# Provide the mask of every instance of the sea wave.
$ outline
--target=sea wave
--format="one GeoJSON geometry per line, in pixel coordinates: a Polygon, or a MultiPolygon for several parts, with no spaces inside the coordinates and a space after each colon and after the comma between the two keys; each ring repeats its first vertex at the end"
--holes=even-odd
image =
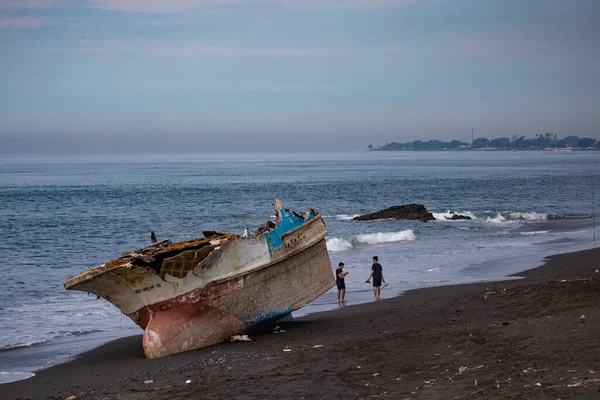
{"type": "Polygon", "coordinates": [[[0,371],[0,384],[3,384],[13,382],[30,378],[36,375],[34,374],[36,373],[28,372],[5,371],[0,371]]]}
{"type": "Polygon", "coordinates": [[[558,220],[583,219],[590,218],[590,215],[584,214],[571,214],[567,213],[563,214],[557,214],[533,211],[504,211],[500,212],[494,211],[486,211],[481,213],[488,222],[526,222],[535,221],[558,220]]]}
{"type": "Polygon", "coordinates": [[[493,223],[520,222],[535,221],[542,221],[548,219],[548,214],[539,212],[503,211],[505,212],[487,212],[486,221],[493,223]]]}
{"type": "Polygon", "coordinates": [[[388,243],[392,242],[405,241],[410,241],[415,240],[414,230],[407,230],[396,232],[385,232],[366,234],[359,235],[355,238],[359,243],[370,244],[388,243]]]}
{"type": "Polygon", "coordinates": [[[506,218],[500,213],[497,213],[495,216],[491,217],[487,217],[486,221],[493,223],[499,223],[506,222],[506,218]]]}
{"type": "Polygon", "coordinates": [[[341,238],[333,237],[335,238],[328,238],[326,241],[328,250],[331,252],[339,252],[351,249],[353,246],[351,242],[345,239],[341,238]]]}
{"type": "Polygon", "coordinates": [[[441,213],[432,212],[432,214],[436,220],[447,221],[458,221],[456,220],[452,220],[453,215],[463,215],[471,217],[471,219],[477,219],[476,215],[473,213],[469,211],[457,212],[453,212],[449,210],[445,211],[447,212],[439,212],[441,213]]]}
{"type": "Polygon", "coordinates": [[[381,232],[356,235],[347,239],[345,238],[334,237],[326,239],[327,247],[330,252],[339,252],[348,250],[354,248],[355,245],[365,244],[369,245],[405,241],[412,241],[416,239],[414,231],[409,229],[409,230],[394,232],[381,232]]]}
{"type": "Polygon", "coordinates": [[[0,347],[0,352],[19,349],[41,344],[46,342],[51,339],[49,336],[48,338],[40,339],[39,340],[27,341],[20,343],[4,345],[5,346],[0,347]]]}
{"type": "Polygon", "coordinates": [[[15,343],[10,343],[0,347],[0,352],[35,346],[45,343],[54,339],[65,337],[78,337],[92,334],[96,333],[103,332],[103,330],[99,330],[83,330],[63,331],[53,332],[44,336],[40,338],[28,341],[24,341],[15,343]]]}
{"type": "Polygon", "coordinates": [[[518,220],[533,221],[544,220],[548,219],[548,214],[546,213],[532,212],[510,212],[509,211],[508,216],[511,220],[518,220]]]}
{"type": "Polygon", "coordinates": [[[359,216],[360,214],[349,215],[345,214],[338,214],[337,216],[336,214],[336,219],[341,220],[351,220],[354,218],[359,216]]]}
{"type": "Polygon", "coordinates": [[[0,321],[12,321],[12,325],[0,325],[0,350],[4,351],[18,348],[35,346],[56,339],[71,337],[79,337],[105,331],[118,331],[138,328],[127,318],[123,317],[116,307],[109,303],[102,300],[97,300],[95,296],[88,296],[82,293],[63,293],[59,295],[42,297],[22,304],[15,304],[0,311],[0,321]]]}

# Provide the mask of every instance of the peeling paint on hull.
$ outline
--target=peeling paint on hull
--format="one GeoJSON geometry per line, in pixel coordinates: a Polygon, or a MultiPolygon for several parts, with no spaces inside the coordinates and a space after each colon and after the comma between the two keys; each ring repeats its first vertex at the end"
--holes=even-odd
{"type": "Polygon", "coordinates": [[[130,253],[110,263],[69,279],[65,283],[66,288],[95,293],[116,305],[144,330],[143,346],[147,358],[157,358],[222,342],[256,324],[283,316],[307,304],[331,288],[335,284],[325,241],[326,225],[316,210],[310,210],[301,215],[285,209],[280,200],[274,202],[277,219],[275,227],[246,239],[233,234],[217,234],[201,239],[130,253]]]}

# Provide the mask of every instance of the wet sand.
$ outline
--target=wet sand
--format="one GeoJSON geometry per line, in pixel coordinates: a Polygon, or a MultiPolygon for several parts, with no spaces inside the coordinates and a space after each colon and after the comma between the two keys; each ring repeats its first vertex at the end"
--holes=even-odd
{"type": "Polygon", "coordinates": [[[116,340],[84,354],[73,361],[41,371],[32,379],[0,385],[0,399],[29,398],[127,399],[236,398],[391,398],[450,399],[485,398],[600,399],[600,359],[597,347],[600,335],[600,260],[600,248],[575,253],[553,256],[542,266],[519,274],[526,279],[420,289],[381,302],[342,307],[338,310],[308,315],[293,322],[279,325],[285,332],[274,334],[270,330],[252,334],[252,342],[226,343],[157,360],[146,360],[143,355],[140,335],[116,340]]]}

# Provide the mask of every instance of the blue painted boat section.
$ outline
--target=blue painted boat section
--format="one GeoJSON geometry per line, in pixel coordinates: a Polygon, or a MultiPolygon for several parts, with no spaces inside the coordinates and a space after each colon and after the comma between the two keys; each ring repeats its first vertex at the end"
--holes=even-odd
{"type": "Polygon", "coordinates": [[[251,327],[260,323],[263,322],[275,319],[287,314],[290,314],[292,311],[291,307],[288,307],[287,309],[265,313],[260,313],[256,315],[244,318],[241,319],[242,323],[247,327],[251,327]]]}
{"type": "Polygon", "coordinates": [[[309,213],[309,218],[305,221],[303,217],[299,216],[288,210],[280,206],[279,211],[279,215],[281,216],[281,220],[277,227],[271,231],[264,234],[267,243],[270,256],[273,257],[273,250],[282,246],[281,236],[286,233],[295,229],[307,222],[311,220],[315,217],[314,213],[311,209],[309,213]]]}

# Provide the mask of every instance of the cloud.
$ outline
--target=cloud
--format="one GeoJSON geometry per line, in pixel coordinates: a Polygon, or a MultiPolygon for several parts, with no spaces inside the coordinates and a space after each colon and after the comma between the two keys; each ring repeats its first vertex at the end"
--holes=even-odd
{"type": "Polygon", "coordinates": [[[237,4],[262,3],[281,4],[290,7],[346,8],[361,7],[393,7],[409,5],[416,2],[418,0],[168,0],[91,0],[91,7],[109,10],[115,10],[129,12],[166,13],[178,13],[191,8],[217,6],[237,4]]]}
{"type": "Polygon", "coordinates": [[[142,53],[160,55],[202,55],[245,56],[286,56],[291,57],[314,56],[326,56],[339,54],[343,51],[336,49],[253,49],[231,48],[204,46],[191,44],[193,45],[175,46],[146,47],[132,48],[133,53],[137,51],[142,53]]]}
{"type": "Polygon", "coordinates": [[[324,86],[302,85],[274,84],[268,84],[250,85],[247,84],[243,85],[213,88],[208,90],[231,92],[308,92],[330,90],[335,90],[339,88],[333,86],[324,86]]]}
{"type": "Polygon", "coordinates": [[[6,47],[0,49],[7,51],[57,53],[113,53],[146,54],[161,56],[174,56],[181,55],[204,56],[258,56],[291,57],[320,56],[332,56],[344,53],[345,50],[329,48],[309,48],[305,49],[283,48],[267,49],[253,48],[233,48],[210,46],[194,43],[184,44],[160,41],[155,42],[148,42],[124,45],[116,45],[112,43],[83,43],[79,46],[69,47],[46,47],[29,49],[6,47]]]}
{"type": "MultiPolygon", "coordinates": [[[[150,42],[126,45],[117,45],[110,43],[87,43],[78,47],[48,47],[32,49],[29,50],[34,52],[55,53],[114,53],[147,54],[161,56],[176,56],[180,55],[185,56],[189,55],[194,56],[264,56],[295,57],[318,56],[332,56],[341,54],[345,51],[338,49],[249,49],[209,46],[192,43],[184,45],[158,41],[160,42],[150,42]]],[[[28,51],[25,49],[5,48],[6,50],[28,51]]]]}
{"type": "Polygon", "coordinates": [[[0,29],[15,28],[19,29],[20,28],[31,28],[39,26],[43,24],[43,19],[38,17],[23,16],[23,17],[0,17],[0,29]]]}
{"type": "Polygon", "coordinates": [[[15,10],[33,8],[40,8],[45,9],[50,8],[56,4],[60,2],[60,0],[2,0],[0,3],[0,9],[10,9],[15,10]]]}

